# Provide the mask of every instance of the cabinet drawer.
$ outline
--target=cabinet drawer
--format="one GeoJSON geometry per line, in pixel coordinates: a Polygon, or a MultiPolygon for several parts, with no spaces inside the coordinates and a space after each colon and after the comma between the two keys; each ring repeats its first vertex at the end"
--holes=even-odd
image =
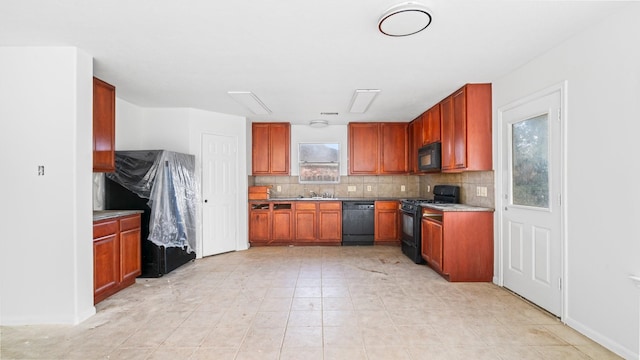
{"type": "Polygon", "coordinates": [[[100,222],[94,223],[93,230],[93,238],[96,239],[104,237],[108,235],[116,234],[119,230],[118,221],[117,219],[115,220],[107,220],[100,222]]]}
{"type": "Polygon", "coordinates": [[[296,203],[296,207],[295,205],[296,210],[316,210],[316,203],[314,202],[303,202],[305,201],[296,203]]]}
{"type": "Polygon", "coordinates": [[[120,219],[120,231],[124,231],[132,229],[140,228],[140,216],[138,215],[128,217],[120,219]]]}
{"type": "Polygon", "coordinates": [[[396,201],[376,201],[375,204],[375,209],[380,210],[398,210],[400,204],[396,201]]]}
{"type": "Polygon", "coordinates": [[[322,210],[341,210],[342,206],[341,202],[335,202],[331,201],[333,202],[320,202],[319,205],[319,209],[322,210]]]}

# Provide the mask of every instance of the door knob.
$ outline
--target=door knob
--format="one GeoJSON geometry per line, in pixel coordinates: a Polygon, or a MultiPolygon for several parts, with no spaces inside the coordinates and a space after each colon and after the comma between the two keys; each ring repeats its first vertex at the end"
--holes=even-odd
{"type": "Polygon", "coordinates": [[[209,200],[205,199],[204,202],[207,203],[208,201],[209,200]]]}

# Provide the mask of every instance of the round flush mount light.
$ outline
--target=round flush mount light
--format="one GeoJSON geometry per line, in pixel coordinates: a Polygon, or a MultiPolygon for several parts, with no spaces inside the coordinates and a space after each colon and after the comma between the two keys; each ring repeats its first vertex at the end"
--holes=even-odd
{"type": "Polygon", "coordinates": [[[328,126],[328,121],[323,119],[315,119],[317,120],[312,120],[309,122],[309,126],[316,128],[320,128],[328,126]]]}
{"type": "Polygon", "coordinates": [[[393,6],[383,13],[378,22],[378,28],[380,32],[388,36],[399,37],[411,35],[415,34],[425,29],[430,25],[432,18],[430,12],[424,5],[413,2],[407,2],[393,6]]]}

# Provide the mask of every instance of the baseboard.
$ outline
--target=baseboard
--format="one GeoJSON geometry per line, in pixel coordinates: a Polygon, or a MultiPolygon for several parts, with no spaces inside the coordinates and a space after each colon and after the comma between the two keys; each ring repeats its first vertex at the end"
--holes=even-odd
{"type": "Polygon", "coordinates": [[[594,341],[625,359],[633,360],[632,359],[640,360],[640,356],[637,350],[632,350],[625,347],[612,339],[573,319],[567,317],[565,320],[566,325],[574,329],[594,341]]]}

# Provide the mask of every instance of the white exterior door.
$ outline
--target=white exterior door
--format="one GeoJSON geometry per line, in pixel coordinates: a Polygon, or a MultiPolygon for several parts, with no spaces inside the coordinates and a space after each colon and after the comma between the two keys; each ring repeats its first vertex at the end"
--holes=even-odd
{"type": "Polygon", "coordinates": [[[513,105],[500,109],[501,143],[502,192],[501,205],[501,253],[503,285],[513,291],[557,316],[562,316],[562,294],[563,252],[561,186],[562,182],[561,119],[562,88],[558,87],[523,100],[513,105]]]}
{"type": "Polygon", "coordinates": [[[202,256],[208,256],[237,250],[238,222],[238,190],[237,167],[238,162],[237,137],[207,134],[202,134],[202,202],[202,214],[203,218],[202,223],[203,232],[202,247],[202,256]]]}

